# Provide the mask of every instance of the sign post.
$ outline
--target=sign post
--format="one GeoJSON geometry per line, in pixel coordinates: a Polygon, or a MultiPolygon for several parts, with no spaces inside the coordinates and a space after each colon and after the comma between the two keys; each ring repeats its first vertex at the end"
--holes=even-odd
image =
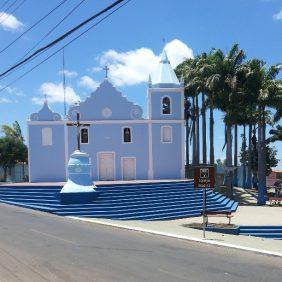
{"type": "Polygon", "coordinates": [[[215,186],[215,175],[214,166],[205,165],[202,165],[194,167],[194,185],[195,189],[203,189],[203,217],[203,238],[205,238],[206,218],[206,189],[209,188],[213,189],[215,186]]]}

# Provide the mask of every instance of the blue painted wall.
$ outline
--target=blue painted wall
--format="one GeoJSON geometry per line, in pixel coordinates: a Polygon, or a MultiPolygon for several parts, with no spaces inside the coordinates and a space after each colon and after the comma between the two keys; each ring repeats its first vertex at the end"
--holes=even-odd
{"type": "Polygon", "coordinates": [[[77,149],[76,140],[76,127],[67,125],[70,121],[74,121],[79,111],[81,121],[89,123],[89,144],[81,144],[81,150],[89,154],[92,164],[92,179],[98,179],[98,152],[115,152],[115,180],[122,180],[122,157],[136,157],[136,179],[146,179],[150,178],[159,179],[184,178],[184,153],[183,146],[185,141],[183,131],[184,127],[183,118],[183,110],[184,96],[182,84],[178,81],[164,52],[163,58],[160,62],[160,74],[154,85],[149,81],[148,95],[149,99],[148,103],[151,107],[149,119],[144,119],[142,108],[131,102],[116,89],[106,77],[99,87],[86,100],[77,105],[70,107],[67,119],[63,120],[59,114],[52,112],[46,100],[41,110],[31,115],[28,122],[29,132],[29,164],[30,178],[31,182],[42,181],[62,181],[66,179],[66,164],[72,152],[77,149]],[[161,128],[164,124],[172,127],[172,144],[161,143],[161,128]],[[42,146],[42,131],[44,127],[52,128],[52,146],[42,146]],[[171,100],[171,114],[167,115],[162,114],[162,98],[168,96],[171,100]],[[123,143],[123,127],[131,127],[132,143],[123,143]]]}
{"type": "Polygon", "coordinates": [[[64,131],[64,125],[48,125],[29,125],[29,174],[31,182],[48,181],[64,181],[66,177],[65,162],[65,154],[64,131]],[[51,128],[53,137],[52,139],[53,146],[42,146],[42,128],[46,127],[51,128]]]}

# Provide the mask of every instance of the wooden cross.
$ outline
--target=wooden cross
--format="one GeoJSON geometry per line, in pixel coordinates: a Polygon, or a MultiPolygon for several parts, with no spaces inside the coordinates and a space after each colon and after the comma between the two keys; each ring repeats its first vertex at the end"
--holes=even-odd
{"type": "Polygon", "coordinates": [[[104,67],[105,73],[105,78],[108,78],[108,74],[109,68],[107,65],[104,67]]]}
{"type": "Polygon", "coordinates": [[[84,124],[80,122],[80,115],[77,111],[76,118],[76,122],[67,123],[67,126],[76,126],[77,130],[77,150],[81,151],[80,150],[80,127],[83,126],[88,126],[89,128],[90,124],[84,124]]]}

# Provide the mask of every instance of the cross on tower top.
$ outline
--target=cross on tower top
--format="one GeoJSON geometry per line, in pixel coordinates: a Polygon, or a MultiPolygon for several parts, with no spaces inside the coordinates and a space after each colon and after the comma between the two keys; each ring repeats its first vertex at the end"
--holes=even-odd
{"type": "Polygon", "coordinates": [[[108,74],[109,68],[107,65],[103,68],[105,71],[105,78],[108,78],[108,74]]]}

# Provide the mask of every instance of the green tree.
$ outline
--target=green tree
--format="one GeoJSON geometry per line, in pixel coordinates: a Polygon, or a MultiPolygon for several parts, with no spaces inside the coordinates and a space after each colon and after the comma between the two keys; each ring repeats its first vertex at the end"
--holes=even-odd
{"type": "Polygon", "coordinates": [[[272,135],[267,139],[267,143],[271,142],[282,141],[282,126],[277,124],[276,129],[272,129],[269,131],[269,135],[270,134],[272,135]]]}
{"type": "Polygon", "coordinates": [[[4,172],[4,178],[6,181],[8,170],[11,176],[11,169],[18,163],[22,163],[22,174],[24,177],[24,166],[27,162],[28,156],[28,152],[27,147],[24,143],[24,140],[21,129],[18,122],[16,120],[11,127],[7,125],[2,125],[2,132],[4,133],[4,137],[0,137],[0,164],[3,168],[4,172]]]}

